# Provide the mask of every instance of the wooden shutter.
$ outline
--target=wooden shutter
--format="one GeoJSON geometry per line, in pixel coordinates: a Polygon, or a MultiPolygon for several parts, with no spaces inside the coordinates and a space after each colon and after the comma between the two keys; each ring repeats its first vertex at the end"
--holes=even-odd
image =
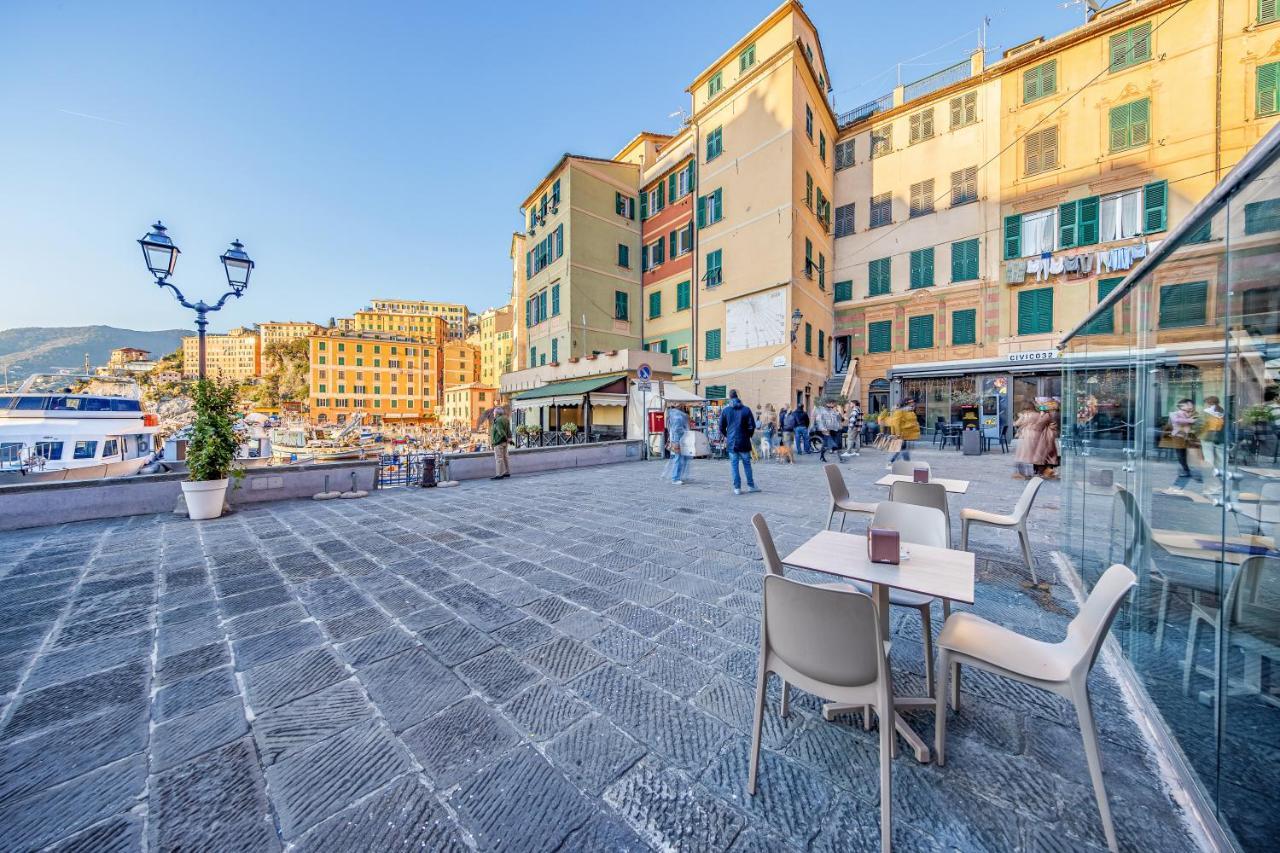
{"type": "Polygon", "coordinates": [[[834,287],[834,301],[839,302],[852,300],[853,284],[851,280],[835,282],[834,287]]]}
{"type": "Polygon", "coordinates": [[[1257,23],[1264,23],[1274,22],[1278,19],[1277,12],[1277,4],[1276,0],[1258,0],[1257,7],[1257,23]]]}
{"type": "MultiPolygon", "coordinates": [[[[1082,335],[1110,334],[1114,332],[1114,306],[1098,314],[1085,326],[1082,335]]],[[[1099,305],[1123,280],[1123,276],[1114,278],[1100,279],[1097,283],[1097,300],[1099,305]]]]}
{"type": "Polygon", "coordinates": [[[1109,136],[1109,150],[1114,152],[1129,147],[1129,104],[1123,104],[1110,109],[1108,130],[1109,136]]]}
{"type": "Polygon", "coordinates": [[[1259,117],[1275,114],[1280,108],[1277,96],[1277,91],[1280,86],[1280,62],[1258,65],[1256,72],[1256,112],[1259,117]]]}
{"type": "Polygon", "coordinates": [[[1099,196],[1091,196],[1078,200],[1078,221],[1076,246],[1094,245],[1098,242],[1099,232],[1099,196]]]}
{"type": "Polygon", "coordinates": [[[921,250],[921,286],[926,287],[933,286],[935,281],[934,276],[934,248],[931,247],[921,250]]]}
{"type": "Polygon", "coordinates": [[[868,352],[873,353],[891,352],[892,348],[892,326],[890,320],[872,322],[868,326],[868,352]]]}
{"type": "Polygon", "coordinates": [[[1150,100],[1144,98],[1129,104],[1129,145],[1134,146],[1146,145],[1150,140],[1150,100]]]}
{"type": "Polygon", "coordinates": [[[1032,290],[1023,290],[1018,292],[1018,335],[1050,333],[1053,329],[1053,289],[1049,287],[1032,290]]]}
{"type": "Polygon", "coordinates": [[[976,309],[955,310],[952,314],[952,336],[951,341],[952,345],[963,345],[976,343],[976,309]]]}
{"type": "Polygon", "coordinates": [[[1051,60],[1041,66],[1040,79],[1040,95],[1047,95],[1056,92],[1056,60],[1051,60]]]}
{"type": "Polygon", "coordinates": [[[835,229],[834,233],[837,238],[850,235],[854,233],[855,227],[854,217],[855,211],[855,205],[851,203],[836,208],[835,213],[835,229]]]}
{"type": "Polygon", "coordinates": [[[1204,325],[1207,313],[1207,282],[1201,281],[1167,285],[1160,287],[1159,328],[1174,328],[1204,325]]]}
{"type": "Polygon", "coordinates": [[[690,281],[684,281],[677,284],[677,311],[685,310],[690,307],[690,281]]]}
{"type": "Polygon", "coordinates": [[[668,238],[669,242],[668,258],[673,259],[677,257],[678,251],[677,230],[673,230],[669,232],[668,238]]]}
{"type": "Polygon", "coordinates": [[[1167,181],[1163,180],[1145,185],[1143,194],[1144,204],[1144,216],[1143,223],[1144,233],[1152,233],[1164,231],[1167,226],[1167,181]]]}
{"type": "Polygon", "coordinates": [[[910,251],[909,262],[909,286],[912,288],[917,288],[921,286],[922,273],[921,272],[922,262],[921,252],[917,250],[910,251]]]}
{"type": "Polygon", "coordinates": [[[1077,244],[1078,236],[1078,201],[1074,201],[1059,204],[1058,233],[1059,248],[1064,249],[1073,247],[1077,244]]]}
{"type": "Polygon", "coordinates": [[[1004,225],[1004,259],[1008,260],[1019,258],[1021,254],[1021,215],[1012,215],[1005,217],[1004,225]]]}
{"type": "Polygon", "coordinates": [[[624,215],[624,208],[623,197],[620,192],[616,192],[615,207],[616,214],[620,215],[624,215]]]}
{"type": "Polygon", "coordinates": [[[649,294],[649,309],[648,314],[651,319],[660,316],[661,312],[661,291],[655,291],[649,294]]]}
{"type": "Polygon", "coordinates": [[[881,258],[869,261],[869,295],[872,296],[888,294],[891,289],[891,258],[881,258]]]}
{"type": "Polygon", "coordinates": [[[968,240],[960,241],[951,244],[951,278],[953,282],[973,280],[978,279],[978,257],[979,241],[976,237],[968,240]]]}
{"type": "Polygon", "coordinates": [[[1128,65],[1127,57],[1130,46],[1129,31],[1111,35],[1109,41],[1109,71],[1116,71],[1128,65]]]}
{"type": "Polygon", "coordinates": [[[908,318],[908,349],[927,349],[933,347],[934,329],[934,315],[919,315],[908,318]]]}
{"type": "Polygon", "coordinates": [[[962,126],[964,116],[963,97],[956,97],[951,99],[949,104],[950,114],[950,127],[953,129],[962,126]]]}
{"type": "Polygon", "coordinates": [[[704,227],[706,223],[706,216],[705,211],[707,198],[704,196],[697,199],[696,210],[696,223],[698,228],[704,227]]]}
{"type": "Polygon", "coordinates": [[[640,193],[640,217],[641,221],[646,220],[649,214],[648,207],[648,193],[643,190],[640,193]]]}
{"type": "Polygon", "coordinates": [[[1026,103],[1033,101],[1038,97],[1040,68],[1036,67],[1025,71],[1023,75],[1023,102],[1026,103]]]}
{"type": "Polygon", "coordinates": [[[712,329],[705,332],[705,356],[707,360],[715,360],[721,358],[721,333],[720,329],[712,329]]]}

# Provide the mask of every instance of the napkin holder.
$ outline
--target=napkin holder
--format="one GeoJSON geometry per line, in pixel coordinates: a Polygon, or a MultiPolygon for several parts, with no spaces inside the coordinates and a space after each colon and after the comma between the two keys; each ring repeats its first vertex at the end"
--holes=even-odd
{"type": "Polygon", "coordinates": [[[868,532],[868,554],[870,562],[897,565],[900,561],[900,538],[897,530],[872,528],[868,532]]]}
{"type": "Polygon", "coordinates": [[[917,483],[928,483],[930,480],[930,470],[927,468],[918,467],[913,469],[913,481],[917,483]]]}

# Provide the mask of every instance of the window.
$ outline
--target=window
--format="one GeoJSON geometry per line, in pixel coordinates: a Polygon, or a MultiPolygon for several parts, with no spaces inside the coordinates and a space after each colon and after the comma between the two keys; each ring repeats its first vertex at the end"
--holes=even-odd
{"type": "Polygon", "coordinates": [[[1150,141],[1150,101],[1146,98],[1110,108],[1109,116],[1109,144],[1111,153],[1145,145],[1150,141]]]}
{"type": "Polygon", "coordinates": [[[1277,94],[1280,89],[1280,61],[1257,66],[1256,72],[1256,113],[1258,117],[1274,115],[1280,110],[1280,99],[1277,94]]]}
{"type": "Polygon", "coordinates": [[[655,215],[663,209],[665,205],[665,195],[663,183],[659,183],[656,187],[651,188],[641,194],[641,218],[642,220],[655,215]]]}
{"type": "Polygon", "coordinates": [[[1257,22],[1260,24],[1271,23],[1280,20],[1280,13],[1278,13],[1280,6],[1275,0],[1258,0],[1257,5],[1257,22]]]}
{"type": "Polygon", "coordinates": [[[635,217],[635,199],[616,191],[615,196],[615,210],[616,214],[633,221],[635,217]]]}
{"type": "Polygon", "coordinates": [[[1126,239],[1143,234],[1142,189],[1135,189],[1127,192],[1110,194],[1097,201],[1098,207],[1099,239],[1104,242],[1126,239]]]}
{"type": "Polygon", "coordinates": [[[114,457],[120,455],[120,444],[118,439],[109,439],[104,442],[103,457],[104,458],[114,457]]]}
{"type": "Polygon", "coordinates": [[[1157,233],[1165,230],[1167,226],[1167,181],[1163,180],[1146,184],[1143,189],[1143,233],[1157,233]]]}
{"type": "Polygon", "coordinates": [[[698,198],[697,217],[697,223],[699,228],[719,222],[723,219],[722,188],[718,188],[713,192],[698,198]]]}
{"type": "Polygon", "coordinates": [[[814,129],[813,120],[813,113],[810,105],[805,105],[805,128],[807,137],[812,141],[814,129]]]}
{"type": "Polygon", "coordinates": [[[551,316],[558,316],[560,313],[560,283],[552,284],[550,291],[551,295],[551,316]]]}
{"type": "Polygon", "coordinates": [[[914,144],[932,138],[934,133],[933,120],[933,109],[929,108],[912,114],[909,118],[909,144],[914,144]]]}
{"type": "Polygon", "coordinates": [[[812,348],[813,338],[812,334],[813,330],[811,323],[807,322],[804,325],[804,350],[806,354],[812,354],[813,350],[812,348]]]}
{"type": "MultiPolygon", "coordinates": [[[[1086,335],[1107,334],[1113,333],[1115,329],[1114,318],[1114,307],[1111,307],[1095,316],[1081,333],[1086,335]]],[[[1099,304],[1123,281],[1123,277],[1113,277],[1115,278],[1100,279],[1097,283],[1097,299],[1099,304]]]]}
{"type": "Polygon", "coordinates": [[[930,179],[910,185],[910,205],[909,216],[913,218],[934,213],[934,179],[930,179]]]}
{"type": "Polygon", "coordinates": [[[1204,325],[1206,321],[1207,287],[1206,281],[1184,283],[1167,285],[1160,287],[1159,324],[1160,329],[1177,328],[1204,325]]]}
{"type": "Polygon", "coordinates": [[[824,330],[818,330],[818,359],[825,359],[825,334],[824,330]]]}
{"type": "Polygon", "coordinates": [[[835,282],[833,289],[834,293],[834,302],[840,302],[851,301],[853,297],[853,282],[850,280],[835,282]]]}
{"type": "Polygon", "coordinates": [[[690,281],[678,282],[676,289],[676,311],[689,310],[691,301],[690,296],[690,281]]]}
{"type": "Polygon", "coordinates": [[[820,159],[825,165],[826,161],[827,144],[826,141],[825,133],[820,131],[819,134],[819,153],[820,159]]]}
{"type": "Polygon", "coordinates": [[[718,360],[721,356],[721,329],[710,329],[705,332],[705,356],[706,360],[718,360]]]}
{"type": "Polygon", "coordinates": [[[951,281],[956,282],[975,280],[979,279],[979,237],[951,243],[951,281]]]}
{"type": "Polygon", "coordinates": [[[1005,217],[1005,259],[1037,256],[1045,252],[1052,252],[1055,248],[1055,233],[1057,229],[1057,208],[1027,214],[1005,217]]]}
{"type": "Polygon", "coordinates": [[[972,166],[951,173],[951,206],[954,207],[974,202],[978,200],[977,183],[978,166],[972,166]]]}
{"type": "Polygon", "coordinates": [[[713,160],[721,154],[723,150],[722,137],[722,127],[718,127],[708,133],[706,141],[706,161],[709,162],[713,160]]]}
{"type": "Polygon", "coordinates": [[[615,291],[615,319],[621,321],[629,321],[629,295],[624,291],[615,291]]]}
{"type": "Polygon", "coordinates": [[[723,385],[707,385],[704,390],[704,394],[707,400],[723,400],[727,398],[727,386],[723,385]]]}
{"type": "Polygon", "coordinates": [[[869,228],[876,228],[891,224],[892,220],[892,192],[886,192],[872,197],[870,201],[869,228]]]}
{"type": "Polygon", "coordinates": [[[618,266],[629,269],[630,268],[629,259],[629,245],[618,243],[617,262],[618,266]]]}
{"type": "Polygon", "coordinates": [[[643,267],[645,271],[651,270],[662,264],[665,259],[665,242],[661,237],[658,240],[642,248],[642,255],[643,267]]]}
{"type": "Polygon", "coordinates": [[[1018,335],[1045,334],[1053,331],[1053,287],[1018,291],[1018,335]]]}
{"type": "Polygon", "coordinates": [[[64,446],[64,442],[58,441],[39,441],[34,443],[33,448],[34,453],[48,461],[57,461],[61,460],[64,446]]]}
{"type": "Polygon", "coordinates": [[[692,242],[693,228],[691,223],[685,227],[669,232],[669,246],[668,257],[672,259],[688,253],[692,248],[692,242]]]}
{"type": "Polygon", "coordinates": [[[838,238],[851,235],[855,230],[855,204],[852,203],[840,206],[835,209],[835,223],[834,236],[838,238]]]}
{"type": "Polygon", "coordinates": [[[1064,203],[1059,206],[1057,227],[1059,248],[1067,248],[1097,244],[1099,237],[1099,197],[1091,196],[1086,198],[1064,203]]]}
{"type": "Polygon", "coordinates": [[[850,167],[854,164],[854,158],[855,148],[853,139],[849,139],[841,142],[837,142],[835,146],[835,169],[839,170],[850,167]]]}
{"type": "Polygon", "coordinates": [[[825,196],[821,187],[816,188],[816,199],[815,214],[822,225],[825,231],[830,232],[831,220],[831,215],[830,202],[825,196]]]}
{"type": "Polygon", "coordinates": [[[722,250],[718,249],[707,254],[706,259],[706,272],[704,277],[706,281],[707,287],[713,287],[719,285],[722,281],[722,250]]]}
{"type": "Polygon", "coordinates": [[[1280,199],[1267,199],[1255,202],[1247,203],[1244,207],[1244,215],[1245,219],[1244,228],[1246,236],[1275,231],[1280,231],[1280,199]]]}
{"type": "Polygon", "coordinates": [[[814,265],[812,257],[813,251],[813,246],[812,242],[809,238],[805,238],[805,252],[804,275],[809,278],[813,278],[813,273],[814,265]]]}
{"type": "Polygon", "coordinates": [[[949,105],[950,113],[950,126],[952,130],[977,122],[976,108],[977,92],[971,92],[950,99],[949,105]]]}
{"type": "Polygon", "coordinates": [[[934,345],[934,315],[919,315],[908,318],[908,349],[931,349],[934,345]]]}
{"type": "Polygon", "coordinates": [[[967,345],[976,343],[976,309],[965,309],[952,312],[951,345],[967,345]]]}
{"type": "Polygon", "coordinates": [[[687,365],[689,360],[689,347],[685,345],[676,348],[673,352],[673,366],[687,365]]]}
{"type": "Polygon", "coordinates": [[[805,184],[804,203],[806,207],[812,210],[813,206],[813,194],[814,184],[812,176],[806,172],[805,179],[805,184]]]}
{"type": "Polygon", "coordinates": [[[910,251],[910,288],[915,289],[934,286],[934,247],[910,251]]]}
{"type": "Polygon", "coordinates": [[[1110,36],[1109,42],[1110,72],[1115,72],[1143,62],[1151,58],[1151,23],[1147,22],[1110,36]]]}
{"type": "Polygon", "coordinates": [[[869,284],[868,296],[884,295],[891,292],[891,258],[872,259],[868,264],[869,284]]]}
{"type": "Polygon", "coordinates": [[[1058,127],[1050,127],[1033,133],[1027,134],[1024,140],[1024,173],[1029,176],[1049,171],[1058,167],[1058,127]]]}
{"type": "Polygon", "coordinates": [[[880,128],[872,130],[870,143],[871,147],[871,158],[873,159],[892,152],[892,125],[887,125],[880,128]]]}
{"type": "Polygon", "coordinates": [[[650,320],[661,316],[661,291],[654,291],[649,294],[648,305],[648,316],[650,320]]]}
{"type": "Polygon", "coordinates": [[[684,168],[677,172],[671,173],[668,177],[668,201],[672,203],[690,193],[692,189],[694,165],[692,159],[684,168]]]}
{"type": "Polygon", "coordinates": [[[868,323],[867,350],[870,353],[883,353],[892,351],[892,320],[885,320],[868,323]]]}
{"type": "Polygon", "coordinates": [[[1023,103],[1029,103],[1038,99],[1056,92],[1056,60],[1051,60],[1040,65],[1025,71],[1023,75],[1023,103]]]}
{"type": "Polygon", "coordinates": [[[551,342],[551,362],[558,362],[558,338],[553,338],[551,342]]]}
{"type": "Polygon", "coordinates": [[[739,56],[739,63],[740,73],[744,72],[753,66],[756,61],[756,47],[754,43],[744,49],[739,56]]]}
{"type": "Polygon", "coordinates": [[[818,260],[818,285],[820,289],[825,290],[825,256],[821,253],[819,253],[818,260]]]}
{"type": "Polygon", "coordinates": [[[708,98],[714,97],[723,89],[722,76],[722,72],[716,72],[709,78],[708,85],[708,98]]]}

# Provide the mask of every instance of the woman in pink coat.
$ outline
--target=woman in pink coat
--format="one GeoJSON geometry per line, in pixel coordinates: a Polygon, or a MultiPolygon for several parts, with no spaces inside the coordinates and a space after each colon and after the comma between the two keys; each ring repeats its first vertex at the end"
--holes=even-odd
{"type": "Polygon", "coordinates": [[[1032,476],[1040,439],[1041,424],[1040,415],[1034,408],[1028,406],[1018,416],[1013,424],[1016,442],[1015,453],[1015,471],[1013,479],[1028,479],[1032,476]]]}

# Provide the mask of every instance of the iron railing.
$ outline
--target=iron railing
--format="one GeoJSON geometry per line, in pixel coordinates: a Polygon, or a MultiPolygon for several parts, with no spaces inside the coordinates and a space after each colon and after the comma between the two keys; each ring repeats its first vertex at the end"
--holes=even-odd
{"type": "Polygon", "coordinates": [[[904,86],[904,103],[926,95],[943,88],[971,77],[971,63],[967,59],[952,66],[942,69],[927,76],[904,86]]]}
{"type": "Polygon", "coordinates": [[[545,431],[532,436],[518,433],[514,437],[514,446],[518,448],[535,447],[546,447],[579,445],[600,442],[622,437],[620,433],[615,435],[607,431],[596,430],[589,434],[581,431],[572,435],[559,431],[545,431]]]}
{"type": "Polygon", "coordinates": [[[878,113],[886,111],[893,107],[893,95],[890,93],[839,115],[837,124],[841,127],[846,125],[865,120],[878,113]]]}
{"type": "Polygon", "coordinates": [[[422,485],[424,472],[428,473],[428,482],[436,482],[440,480],[441,455],[420,451],[405,452],[379,455],[376,482],[376,488],[384,488],[400,486],[415,486],[422,485]]]}

